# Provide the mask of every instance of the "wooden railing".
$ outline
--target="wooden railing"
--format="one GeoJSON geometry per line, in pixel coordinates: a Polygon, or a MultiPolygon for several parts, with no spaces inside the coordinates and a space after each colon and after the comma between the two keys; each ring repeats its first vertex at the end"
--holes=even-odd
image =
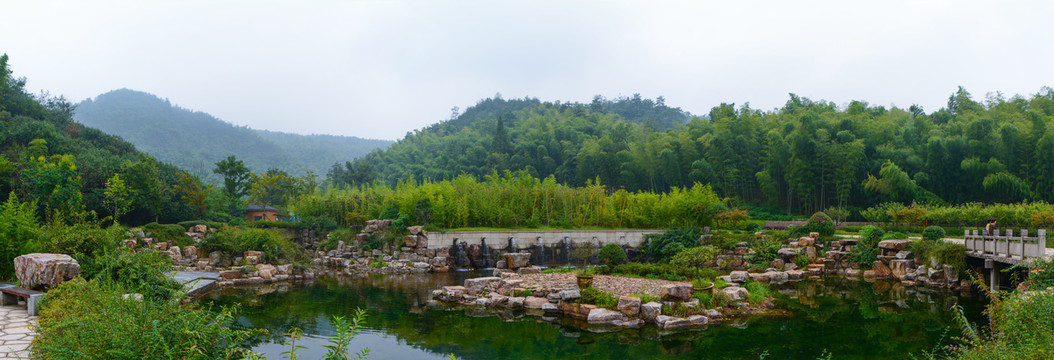
{"type": "Polygon", "coordinates": [[[1020,230],[1018,236],[1013,236],[1013,230],[1006,229],[1001,236],[998,230],[992,235],[985,235],[977,230],[965,230],[965,245],[969,254],[974,255],[987,255],[1017,260],[1034,257],[1040,257],[1046,254],[1046,230],[1041,228],[1035,236],[1029,236],[1028,230],[1020,230]]]}

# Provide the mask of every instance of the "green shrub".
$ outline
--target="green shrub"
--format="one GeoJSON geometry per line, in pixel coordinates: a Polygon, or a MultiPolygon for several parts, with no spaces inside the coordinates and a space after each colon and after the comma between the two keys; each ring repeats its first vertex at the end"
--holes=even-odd
{"type": "Polygon", "coordinates": [[[641,300],[641,304],[645,304],[651,302],[657,302],[661,301],[661,298],[651,295],[640,293],[642,294],[632,294],[628,296],[640,298],[639,299],[641,300]]]}
{"type": "Polygon", "coordinates": [[[742,234],[720,233],[715,233],[710,238],[709,243],[719,250],[734,250],[738,244],[743,242],[750,243],[754,238],[754,234],[742,234]]]}
{"type": "Polygon", "coordinates": [[[648,254],[661,261],[667,261],[673,256],[684,249],[695,246],[699,244],[699,239],[702,234],[702,230],[694,227],[685,228],[677,227],[671,227],[665,231],[662,235],[656,236],[652,236],[647,248],[648,254]]]}
{"type": "Polygon", "coordinates": [[[825,212],[816,212],[808,219],[804,225],[798,226],[793,226],[788,229],[791,236],[796,237],[806,236],[811,232],[816,232],[823,236],[833,236],[835,232],[836,227],[832,219],[825,212]]]}
{"type": "Polygon", "coordinates": [[[757,305],[761,303],[769,297],[770,291],[769,287],[759,282],[755,281],[748,281],[744,286],[749,293],[747,300],[751,305],[757,305]]]}
{"type": "Polygon", "coordinates": [[[388,264],[382,260],[382,259],[378,257],[379,258],[375,258],[371,261],[370,266],[373,268],[384,268],[388,264]]]}
{"type": "Polygon", "coordinates": [[[709,246],[698,246],[683,250],[672,257],[670,263],[675,265],[701,268],[714,259],[715,251],[713,247],[709,246]]]}
{"type": "Polygon", "coordinates": [[[858,268],[864,270],[871,269],[874,262],[878,260],[877,258],[879,251],[877,247],[872,247],[859,245],[854,247],[850,253],[850,262],[857,265],[858,268]]]}
{"type": "Polygon", "coordinates": [[[515,291],[514,289],[512,296],[517,297],[524,297],[533,296],[533,292],[529,290],[521,289],[516,289],[515,291]]]}
{"type": "Polygon", "coordinates": [[[964,334],[961,338],[965,352],[949,353],[947,358],[955,360],[1008,360],[1031,359],[1054,359],[1054,341],[1051,341],[1051,334],[1054,334],[1054,310],[1054,294],[1047,292],[1038,292],[1032,294],[1012,293],[990,303],[986,312],[989,316],[991,333],[982,332],[967,323],[960,308],[958,317],[964,334]]]}
{"type": "Polygon", "coordinates": [[[939,226],[928,226],[924,230],[922,235],[923,239],[936,241],[944,238],[946,234],[945,230],[939,226]]]}
{"type": "Polygon", "coordinates": [[[124,239],[127,232],[127,228],[115,225],[108,228],[101,228],[97,223],[81,223],[70,226],[59,222],[53,222],[42,227],[35,238],[26,245],[26,252],[59,253],[67,254],[79,258],[87,258],[94,257],[96,253],[102,253],[115,249],[120,246],[120,241],[124,239]]]}
{"type": "Polygon", "coordinates": [[[603,264],[610,266],[616,265],[626,260],[626,252],[619,244],[609,243],[599,250],[598,257],[603,264]]]}
{"type": "Polygon", "coordinates": [[[248,341],[264,330],[244,330],[231,326],[234,319],[232,312],[224,310],[217,313],[188,306],[180,306],[178,302],[139,301],[121,298],[126,290],[117,285],[96,281],[87,282],[79,279],[63,283],[51,290],[42,302],[37,332],[32,344],[33,358],[61,359],[239,359],[246,355],[248,341]]]}
{"type": "Polygon", "coordinates": [[[762,224],[755,222],[751,222],[745,227],[745,231],[750,232],[756,232],[762,229],[762,224]]]}
{"type": "Polygon", "coordinates": [[[860,237],[858,244],[862,246],[869,247],[877,247],[878,242],[882,239],[886,232],[880,228],[876,226],[870,225],[866,225],[861,228],[859,232],[860,237]]]}
{"type": "Polygon", "coordinates": [[[751,249],[755,252],[747,259],[753,264],[762,265],[762,268],[766,268],[770,262],[779,258],[778,253],[783,244],[783,240],[775,237],[763,237],[754,239],[751,243],[751,249]]]}
{"type": "Polygon", "coordinates": [[[891,231],[893,232],[888,232],[883,235],[881,239],[881,240],[902,239],[908,239],[908,235],[898,231],[891,231]]]}
{"type": "Polygon", "coordinates": [[[540,272],[544,273],[566,273],[575,271],[575,268],[574,268],[570,266],[564,266],[560,267],[553,267],[545,269],[540,272]]]}
{"type": "Polygon", "coordinates": [[[180,297],[183,289],[181,284],[169,278],[166,274],[173,270],[172,263],[168,255],[159,251],[152,250],[134,251],[122,247],[114,250],[107,251],[94,258],[83,258],[77,259],[81,266],[81,275],[85,278],[100,281],[109,281],[120,286],[127,291],[142,294],[145,298],[160,301],[165,301],[180,297]]]}
{"type": "Polygon", "coordinates": [[[344,241],[346,245],[354,245],[354,241],[356,240],[356,233],[349,229],[336,229],[328,234],[327,240],[319,244],[319,250],[324,251],[335,250],[340,241],[344,241]]]}
{"type": "Polygon", "coordinates": [[[592,304],[609,309],[616,309],[619,299],[617,295],[597,289],[593,287],[589,287],[581,290],[581,303],[592,304]]]}
{"type": "Polygon", "coordinates": [[[804,254],[799,254],[795,256],[794,260],[794,264],[799,268],[803,269],[807,268],[810,263],[810,260],[808,256],[804,254]]]}
{"type": "Polygon", "coordinates": [[[185,230],[189,229],[191,227],[198,225],[205,225],[210,228],[220,229],[226,225],[225,223],[221,222],[210,221],[200,220],[193,220],[189,221],[184,221],[176,223],[180,226],[185,230]]]}
{"type": "Polygon", "coordinates": [[[264,258],[260,260],[267,263],[280,263],[284,261],[293,263],[306,262],[307,258],[304,250],[290,239],[282,237],[276,229],[244,229],[226,227],[204,240],[199,244],[206,252],[219,251],[238,257],[246,251],[255,250],[264,252],[264,258]]]}
{"type": "Polygon", "coordinates": [[[193,239],[186,235],[187,229],[177,224],[159,224],[154,222],[142,226],[143,232],[151,233],[155,242],[170,242],[174,243],[178,246],[183,247],[190,245],[193,245],[193,239]]]}
{"type": "Polygon", "coordinates": [[[925,265],[930,267],[946,265],[953,266],[960,270],[965,270],[965,253],[966,249],[964,245],[944,241],[922,240],[914,241],[908,245],[908,249],[914,253],[917,263],[921,265],[925,265]]]}
{"type": "Polygon", "coordinates": [[[1025,268],[1029,270],[1029,275],[1027,280],[1031,282],[1031,290],[1044,290],[1049,287],[1054,287],[1054,259],[1046,258],[1033,258],[1029,262],[1016,265],[1011,268],[1025,268]]]}
{"type": "Polygon", "coordinates": [[[36,242],[38,225],[35,213],[36,203],[20,203],[12,192],[0,210],[0,279],[9,280],[14,278],[13,259],[27,252],[26,247],[27,242],[31,243],[36,242]]]}

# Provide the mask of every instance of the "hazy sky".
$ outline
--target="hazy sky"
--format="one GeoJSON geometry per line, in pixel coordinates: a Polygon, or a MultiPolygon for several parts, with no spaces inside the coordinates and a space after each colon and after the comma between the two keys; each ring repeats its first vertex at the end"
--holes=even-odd
{"type": "Polygon", "coordinates": [[[1054,1],[462,1],[46,1],[0,0],[0,52],[7,53],[16,76],[27,77],[30,91],[46,90],[76,102],[120,87],[147,91],[186,108],[207,112],[229,122],[261,129],[396,139],[411,131],[449,117],[452,106],[463,109],[499,92],[506,98],[536,97],[544,101],[589,101],[597,94],[610,98],[638,93],[649,98],[665,95],[666,103],[700,115],[724,101],[768,110],[785,104],[788,93],[845,104],[852,100],[905,107],[917,102],[929,113],[945,106],[948,96],[961,84],[979,100],[990,92],[1028,95],[1054,83],[1054,1]]]}

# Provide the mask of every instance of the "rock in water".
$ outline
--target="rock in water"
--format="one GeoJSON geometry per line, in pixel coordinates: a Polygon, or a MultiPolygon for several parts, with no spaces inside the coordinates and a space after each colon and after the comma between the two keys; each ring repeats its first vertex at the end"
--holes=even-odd
{"type": "Polygon", "coordinates": [[[504,254],[505,259],[507,267],[511,269],[515,269],[528,266],[531,254],[528,252],[519,252],[515,253],[508,253],[504,254]]]}
{"type": "Polygon", "coordinates": [[[19,256],[14,259],[15,274],[23,287],[33,289],[37,289],[54,286],[64,281],[70,280],[80,274],[80,267],[76,260],[69,256],[64,254],[55,254],[33,253],[19,256]]]}

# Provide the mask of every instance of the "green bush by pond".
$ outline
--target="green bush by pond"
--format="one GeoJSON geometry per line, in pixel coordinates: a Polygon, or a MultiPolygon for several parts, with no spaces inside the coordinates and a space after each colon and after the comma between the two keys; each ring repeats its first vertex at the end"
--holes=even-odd
{"type": "Polygon", "coordinates": [[[264,252],[264,256],[261,260],[267,263],[279,263],[283,262],[302,263],[307,261],[306,255],[302,248],[290,239],[282,237],[276,229],[243,229],[231,227],[223,227],[220,231],[204,239],[199,245],[207,252],[218,251],[238,257],[246,251],[254,250],[264,252]]]}
{"type": "Polygon", "coordinates": [[[247,353],[246,342],[262,330],[241,330],[231,326],[234,319],[232,312],[225,310],[215,312],[179,305],[179,301],[163,301],[126,299],[122,296],[127,290],[121,286],[107,281],[72,280],[64,283],[49,291],[41,305],[42,309],[38,322],[38,333],[32,344],[34,357],[48,359],[145,359],[149,358],[186,359],[240,359],[247,353]]]}

